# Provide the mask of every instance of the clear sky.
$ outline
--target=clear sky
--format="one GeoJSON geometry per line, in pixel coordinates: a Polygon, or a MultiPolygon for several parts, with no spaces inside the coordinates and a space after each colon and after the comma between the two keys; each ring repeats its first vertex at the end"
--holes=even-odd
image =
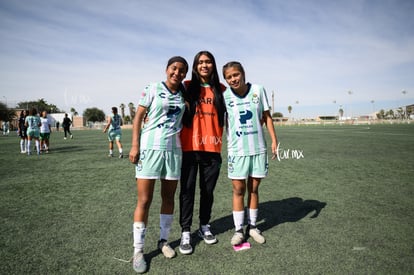
{"type": "Polygon", "coordinates": [[[132,102],[137,106],[140,92],[148,83],[164,80],[166,63],[171,56],[180,55],[186,58],[191,67],[194,56],[199,50],[208,50],[215,55],[220,75],[222,65],[229,61],[238,60],[245,66],[247,81],[264,85],[271,103],[273,91],[275,110],[292,117],[315,117],[319,115],[337,115],[339,107],[344,108],[345,116],[370,114],[374,110],[394,108],[414,103],[414,0],[212,0],[208,1],[188,0],[69,0],[0,0],[0,101],[7,101],[10,108],[19,101],[36,100],[42,98],[68,112],[73,107],[81,114],[86,108],[97,107],[109,115],[111,107],[132,102]],[[291,115],[286,109],[289,105],[293,108],[291,115]]]}

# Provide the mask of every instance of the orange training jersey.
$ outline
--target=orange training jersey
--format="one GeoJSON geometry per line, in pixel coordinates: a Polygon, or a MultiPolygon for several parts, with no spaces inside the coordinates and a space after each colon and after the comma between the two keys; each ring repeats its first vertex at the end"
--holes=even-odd
{"type": "MultiPolygon", "coordinates": [[[[213,102],[214,94],[209,84],[201,84],[200,96],[193,119],[191,128],[183,126],[181,133],[181,143],[183,151],[203,151],[221,153],[222,142],[223,128],[219,126],[217,110],[215,108],[213,102]]],[[[189,81],[185,81],[186,87],[188,87],[189,81]]],[[[226,90],[225,89],[224,85],[222,85],[222,91],[226,90]]]]}

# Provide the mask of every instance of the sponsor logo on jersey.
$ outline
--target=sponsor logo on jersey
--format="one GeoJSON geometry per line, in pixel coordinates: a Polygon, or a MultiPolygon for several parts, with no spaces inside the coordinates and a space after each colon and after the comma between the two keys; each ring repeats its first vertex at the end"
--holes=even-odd
{"type": "Polygon", "coordinates": [[[253,115],[253,113],[251,111],[247,110],[243,111],[240,111],[240,116],[239,120],[241,124],[246,124],[248,119],[249,120],[252,119],[253,115]]]}

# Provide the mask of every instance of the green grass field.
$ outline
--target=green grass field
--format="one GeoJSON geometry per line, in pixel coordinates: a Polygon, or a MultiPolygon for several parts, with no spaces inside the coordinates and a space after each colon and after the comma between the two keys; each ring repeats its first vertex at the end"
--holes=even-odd
{"type": "MultiPolygon", "coordinates": [[[[283,159],[270,162],[270,174],[260,185],[259,227],[268,241],[262,246],[253,242],[250,250],[234,252],[230,244],[233,228],[231,212],[231,183],[227,176],[225,156],[220,179],[217,185],[211,225],[219,241],[216,245],[209,246],[194,237],[195,252],[186,257],[178,252],[180,229],[178,222],[178,189],[176,196],[176,214],[170,240],[178,255],[173,259],[165,259],[156,248],[159,231],[159,214],[160,197],[156,195],[152,204],[146,240],[146,256],[151,274],[414,274],[414,125],[401,125],[339,126],[308,126],[276,127],[283,159]]],[[[1,152],[0,157],[0,245],[0,274],[134,274],[131,264],[116,259],[129,259],[132,255],[132,217],[136,201],[136,190],[133,166],[128,159],[108,158],[106,135],[99,130],[74,131],[74,140],[63,140],[63,132],[52,133],[50,155],[30,156],[20,154],[17,136],[0,137],[1,152]]],[[[130,148],[131,130],[124,130],[123,144],[126,156],[130,148]]],[[[196,206],[194,232],[198,226],[196,206]]],[[[159,194],[159,184],[155,193],[159,194]]]]}

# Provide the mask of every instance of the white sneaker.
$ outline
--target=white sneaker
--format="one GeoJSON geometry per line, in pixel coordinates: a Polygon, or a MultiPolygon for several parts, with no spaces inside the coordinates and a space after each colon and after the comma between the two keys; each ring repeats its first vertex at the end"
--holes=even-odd
{"type": "Polygon", "coordinates": [[[202,238],[205,242],[205,243],[209,244],[213,244],[217,243],[217,240],[215,236],[211,233],[210,229],[210,225],[201,225],[200,229],[198,230],[198,234],[200,238],[202,238]]]}
{"type": "Polygon", "coordinates": [[[248,231],[250,237],[251,237],[258,243],[262,244],[266,241],[263,235],[262,235],[260,230],[255,227],[250,227],[248,231]]]}
{"type": "Polygon", "coordinates": [[[145,273],[147,269],[147,265],[142,252],[138,252],[134,254],[132,261],[133,265],[133,269],[138,273],[145,273]]]}
{"type": "Polygon", "coordinates": [[[187,232],[182,232],[180,245],[179,248],[180,253],[186,255],[191,254],[193,251],[193,249],[191,245],[191,237],[190,232],[186,231],[187,232]]]}
{"type": "Polygon", "coordinates": [[[242,243],[243,243],[244,240],[244,236],[243,232],[236,231],[231,240],[231,245],[238,245],[242,243]]]}
{"type": "Polygon", "coordinates": [[[175,251],[171,248],[167,241],[162,239],[158,241],[158,247],[166,258],[172,258],[176,256],[176,255],[175,251]]]}

